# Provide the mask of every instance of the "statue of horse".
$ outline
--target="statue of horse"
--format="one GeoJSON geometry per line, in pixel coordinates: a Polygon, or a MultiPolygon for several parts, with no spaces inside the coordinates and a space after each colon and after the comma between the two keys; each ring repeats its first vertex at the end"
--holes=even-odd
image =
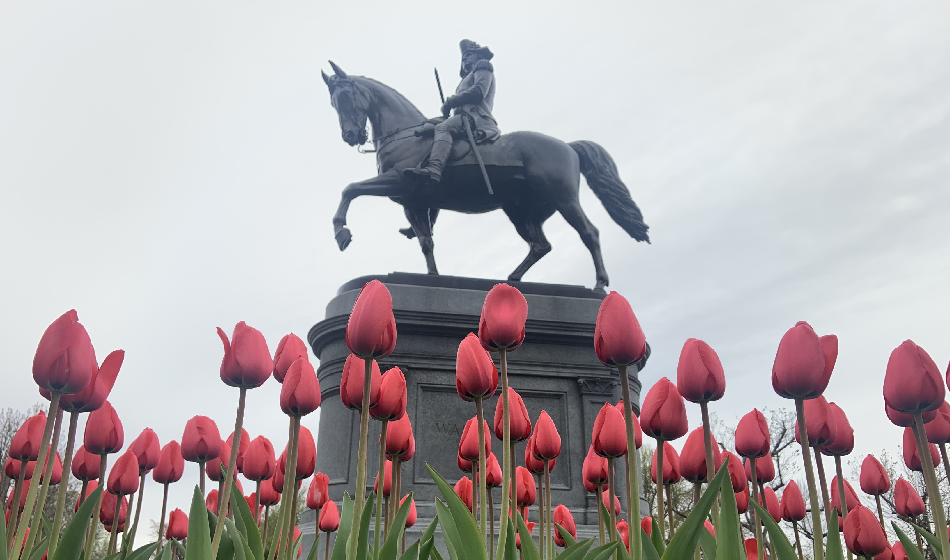
{"type": "Polygon", "coordinates": [[[353,238],[346,224],[346,214],[351,201],[361,195],[384,196],[402,205],[412,229],[406,236],[417,236],[430,274],[438,274],[433,253],[432,231],[435,217],[440,209],[479,214],[501,208],[529,246],[528,255],[509,276],[508,281],[520,281],[526,271],[552,249],[541,227],[557,211],[576,230],[592,256],[596,273],[595,290],[602,291],[609,283],[601,252],[598,231],[585,214],[578,199],[581,172],[614,221],[636,240],[649,242],[648,229],[637,206],[620,178],[614,161],[602,147],[591,141],[565,142],[539,133],[522,131],[506,134],[493,143],[479,145],[494,192],[490,194],[467,141],[457,140],[441,183],[420,184],[403,178],[402,170],[418,165],[429,153],[434,125],[410,102],[395,90],[370,78],[348,75],[331,61],[335,75],[322,74],[331,94],[331,103],[338,114],[343,140],[351,146],[364,145],[368,138],[365,124],[371,123],[378,168],[377,177],[349,184],[343,189],[341,202],[333,219],[336,240],[340,250],[345,250],[353,238]]]}

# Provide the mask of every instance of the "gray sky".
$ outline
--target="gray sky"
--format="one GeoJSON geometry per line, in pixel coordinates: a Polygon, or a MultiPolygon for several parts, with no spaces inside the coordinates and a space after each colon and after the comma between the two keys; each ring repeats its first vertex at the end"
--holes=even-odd
{"type": "MultiPolygon", "coordinates": [[[[57,3],[0,1],[0,368],[4,381],[0,407],[25,408],[39,399],[29,369],[44,327],[66,310],[76,307],[102,359],[115,347],[128,352],[112,397],[130,441],[148,425],[162,440],[179,439],[187,418],[206,413],[230,434],[237,394],[217,378],[222,349],[214,330],[244,320],[264,333],[272,350],[287,331],[304,337],[340,284],[362,274],[426,270],[418,245],[395,234],[405,221],[400,207],[387,200],[360,199],[349,210],[354,242],[344,254],[335,247],[330,219],[344,185],[375,174],[375,161],[344,144],[319,71],[330,57],[349,73],[371,76],[399,90],[430,116],[439,110],[432,66],[454,87],[461,37],[492,47],[498,87],[495,112],[503,131],[536,130],[567,140],[592,139],[609,149],[651,229],[652,245],[637,244],[613,223],[588,188],[582,187],[583,206],[599,229],[613,288],[631,300],[655,353],[642,377],[646,388],[662,375],[673,377],[680,348],[687,337],[703,338],[717,350],[727,371],[727,395],[711,409],[729,423],[755,406],[788,406],[770,388],[771,363],[781,335],[799,319],[840,338],[839,361],[826,396],[842,406],[857,429],[855,457],[900,445],[901,432],[884,417],[881,384],[889,352],[907,337],[924,346],[942,368],[950,358],[946,319],[950,312],[950,220],[950,7],[941,2],[734,3],[504,2],[470,5],[387,3],[274,3],[112,2],[57,3]]],[[[436,237],[436,254],[442,273],[504,279],[528,250],[502,213],[476,216],[442,214],[436,237]]],[[[589,254],[561,217],[554,217],[545,228],[554,249],[524,280],[593,285],[589,254]]],[[[277,411],[278,384],[272,381],[249,393],[247,429],[283,444],[287,418],[277,411]]],[[[172,507],[186,507],[197,468],[189,464],[186,479],[172,487],[172,507]]],[[[150,483],[144,517],[157,519],[159,487],[150,483]]]]}

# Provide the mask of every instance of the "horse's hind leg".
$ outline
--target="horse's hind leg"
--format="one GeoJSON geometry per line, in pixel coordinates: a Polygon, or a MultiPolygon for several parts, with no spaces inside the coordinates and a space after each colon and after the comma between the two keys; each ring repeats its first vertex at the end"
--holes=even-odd
{"type": "Polygon", "coordinates": [[[594,291],[602,291],[610,282],[603,261],[599,239],[599,231],[589,220],[580,205],[579,201],[576,197],[572,200],[563,203],[558,209],[567,222],[578,232],[583,242],[590,252],[594,263],[596,274],[596,283],[594,287],[594,291]]]}
{"type": "Polygon", "coordinates": [[[553,210],[543,210],[532,215],[524,215],[516,211],[505,209],[506,213],[520,235],[529,245],[529,253],[522,262],[508,277],[508,281],[521,281],[525,273],[539,260],[551,251],[551,246],[543,233],[543,223],[553,214],[553,210]]]}
{"type": "Polygon", "coordinates": [[[434,243],[432,237],[432,225],[428,208],[410,207],[404,207],[405,214],[418,240],[426,261],[428,274],[435,275],[439,274],[435,263],[434,254],[434,243]]]}

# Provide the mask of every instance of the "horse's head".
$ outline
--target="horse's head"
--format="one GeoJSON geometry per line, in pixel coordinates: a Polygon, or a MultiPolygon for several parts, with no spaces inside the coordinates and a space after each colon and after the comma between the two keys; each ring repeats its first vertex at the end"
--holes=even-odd
{"type": "Polygon", "coordinates": [[[333,62],[329,61],[335,74],[329,77],[325,72],[321,72],[323,79],[327,85],[331,96],[331,104],[338,114],[343,141],[352,146],[365,144],[368,138],[366,126],[370,100],[369,93],[351,78],[333,62]]]}

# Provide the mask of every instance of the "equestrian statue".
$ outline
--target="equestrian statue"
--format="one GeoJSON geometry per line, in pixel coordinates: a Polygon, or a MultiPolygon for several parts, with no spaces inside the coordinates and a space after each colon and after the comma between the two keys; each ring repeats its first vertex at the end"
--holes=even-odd
{"type": "Polygon", "coordinates": [[[596,276],[594,289],[601,292],[609,283],[600,248],[599,233],[580,207],[579,188],[581,172],[613,220],[635,240],[649,242],[648,227],[618,173],[616,165],[604,148],[591,141],[564,142],[539,133],[523,131],[501,134],[492,112],[496,86],[491,50],[465,39],[459,44],[462,56],[461,81],[454,94],[443,101],[441,118],[428,119],[409,101],[393,89],[373,79],[349,75],[330,60],[334,75],[322,74],[339,118],[343,141],[352,146],[362,146],[368,141],[367,120],[371,125],[379,175],[347,186],[333,220],[335,237],[340,250],[345,250],[353,238],[345,222],[350,201],[362,195],[385,196],[402,205],[411,227],[399,231],[410,238],[418,238],[430,274],[438,274],[433,252],[433,226],[440,209],[476,214],[502,209],[530,248],[527,256],[510,275],[508,281],[520,281],[527,270],[552,249],[543,232],[543,223],[557,211],[576,230],[593,258],[596,276]]]}

